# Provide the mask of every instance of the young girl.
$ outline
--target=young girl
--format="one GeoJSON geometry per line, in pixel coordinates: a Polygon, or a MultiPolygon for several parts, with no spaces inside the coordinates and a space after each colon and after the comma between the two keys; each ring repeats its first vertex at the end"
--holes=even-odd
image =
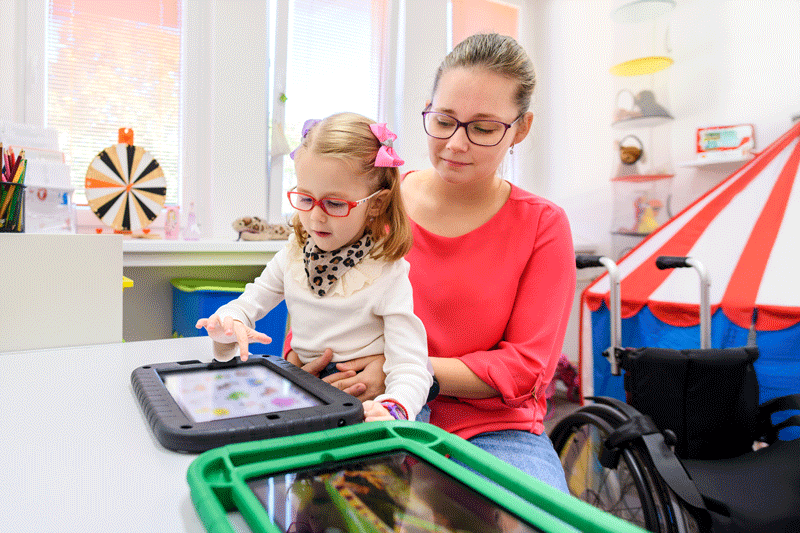
{"type": "Polygon", "coordinates": [[[398,418],[414,420],[423,408],[433,381],[427,357],[426,333],[422,322],[413,314],[413,297],[409,276],[409,265],[403,258],[412,245],[410,228],[402,203],[397,166],[403,165],[391,146],[396,136],[383,125],[353,113],[340,113],[319,121],[306,121],[302,143],[293,154],[298,185],[288,193],[289,202],[297,211],[293,219],[294,235],[254,282],[247,285],[243,294],[208,318],[197,321],[197,328],[205,327],[214,342],[214,358],[225,361],[239,353],[243,361],[248,358],[248,342],[270,342],[271,338],[254,330],[252,325],[285,298],[292,321],[294,364],[310,363],[329,347],[333,352],[333,364],[385,352],[386,392],[373,400],[364,402],[366,421],[398,418]]]}

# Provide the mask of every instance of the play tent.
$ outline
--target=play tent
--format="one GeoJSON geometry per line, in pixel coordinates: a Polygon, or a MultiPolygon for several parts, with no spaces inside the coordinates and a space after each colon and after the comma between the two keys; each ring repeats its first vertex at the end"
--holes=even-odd
{"type": "MultiPolygon", "coordinates": [[[[800,160],[800,126],[799,122],[745,165],[660,227],[618,262],[622,308],[622,345],[626,347],[649,346],[680,349],[700,347],[699,312],[700,288],[697,272],[691,268],[660,270],[655,266],[655,258],[662,255],[694,257],[703,263],[710,276],[711,332],[713,348],[744,346],[753,335],[761,353],[756,365],[762,402],[781,395],[800,392],[800,180],[797,173],[800,160]]],[[[601,353],[609,346],[609,277],[605,273],[584,290],[581,300],[581,370],[584,395],[603,395],[624,398],[622,378],[610,376],[610,366],[601,353]]]]}

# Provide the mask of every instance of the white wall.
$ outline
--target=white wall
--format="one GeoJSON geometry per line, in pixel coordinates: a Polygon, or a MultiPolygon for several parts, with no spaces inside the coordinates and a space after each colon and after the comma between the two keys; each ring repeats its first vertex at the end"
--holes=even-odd
{"type": "MultiPolygon", "coordinates": [[[[608,71],[613,61],[615,41],[613,32],[619,30],[609,16],[620,0],[550,0],[529,2],[535,19],[533,57],[538,70],[537,121],[533,134],[539,137],[530,155],[532,172],[519,183],[562,204],[568,212],[576,235],[608,247],[612,196],[609,181],[615,171],[614,132],[610,126],[618,82],[608,71]]],[[[791,125],[790,117],[800,112],[800,0],[677,0],[677,7],[670,15],[670,39],[675,64],[663,73],[668,81],[668,107],[675,119],[671,124],[671,152],[674,162],[694,160],[695,129],[702,126],[752,123],[755,127],[757,151],[764,148],[791,125]]],[[[675,167],[676,176],[673,182],[673,211],[680,209],[728,175],[729,171],[675,167]]]]}

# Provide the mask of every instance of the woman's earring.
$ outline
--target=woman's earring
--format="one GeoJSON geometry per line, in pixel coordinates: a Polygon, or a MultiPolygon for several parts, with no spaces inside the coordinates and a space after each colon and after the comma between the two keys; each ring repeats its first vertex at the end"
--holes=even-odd
{"type": "Polygon", "coordinates": [[[509,154],[512,155],[513,155],[514,151],[514,145],[512,144],[510,148],[510,150],[509,154]]]}

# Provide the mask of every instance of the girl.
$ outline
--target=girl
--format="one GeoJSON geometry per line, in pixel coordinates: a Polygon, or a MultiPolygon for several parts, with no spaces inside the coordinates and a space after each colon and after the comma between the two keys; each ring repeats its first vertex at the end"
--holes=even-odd
{"type": "Polygon", "coordinates": [[[364,401],[366,421],[398,418],[414,420],[422,410],[433,381],[427,358],[426,335],[421,321],[413,314],[413,296],[409,278],[409,265],[403,258],[412,245],[410,229],[399,192],[398,166],[403,165],[391,146],[396,136],[383,125],[353,113],[341,113],[319,121],[306,121],[302,143],[293,154],[298,185],[288,193],[289,202],[297,211],[293,219],[294,235],[239,298],[221,307],[211,317],[197,321],[197,328],[205,327],[214,342],[215,359],[225,361],[239,353],[243,361],[248,358],[248,342],[271,342],[269,337],[252,329],[254,323],[285,298],[292,322],[291,362],[298,365],[312,362],[327,348],[331,348],[334,373],[335,363],[385,353],[386,391],[372,401],[364,401]]]}

